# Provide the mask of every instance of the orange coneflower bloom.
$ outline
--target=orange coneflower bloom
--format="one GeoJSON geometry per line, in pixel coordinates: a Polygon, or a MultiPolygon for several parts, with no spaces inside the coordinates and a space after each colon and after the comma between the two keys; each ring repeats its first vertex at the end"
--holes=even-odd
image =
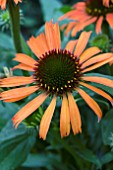
{"type": "Polygon", "coordinates": [[[45,27],[45,33],[46,34],[42,33],[38,36],[36,38],[32,36],[28,42],[28,44],[31,49],[38,58],[37,62],[32,58],[24,54],[17,54],[15,60],[21,63],[14,67],[14,69],[18,69],[17,68],[33,72],[31,76],[27,77],[23,76],[16,76],[0,80],[0,87],[16,87],[16,88],[0,93],[1,100],[3,100],[6,102],[14,102],[22,99],[28,96],[37,91],[41,93],[26,105],[20,110],[16,114],[12,119],[15,127],[17,127],[21,122],[35,111],[49,96],[52,97],[51,103],[46,110],[41,120],[39,134],[41,138],[45,139],[47,134],[54,111],[55,110],[57,97],[60,96],[62,101],[61,111],[60,116],[60,132],[62,137],[69,135],[70,131],[70,124],[72,125],[72,129],[74,134],[81,132],[81,120],[79,110],[72,94],[73,91],[75,91],[81,95],[91,109],[95,112],[98,117],[98,120],[100,120],[102,116],[102,112],[99,106],[83,89],[83,87],[86,87],[102,96],[107,99],[113,104],[113,100],[108,94],[101,90],[91,85],[87,84],[87,82],[94,82],[108,86],[113,88],[113,81],[106,78],[94,76],[90,76],[86,74],[86,73],[103,65],[113,60],[113,54],[111,53],[100,54],[100,49],[96,47],[91,47],[86,50],[85,49],[89,39],[91,32],[82,32],[79,39],[77,41],[75,40],[69,41],[66,46],[65,49],[61,49],[61,45],[60,34],[58,23],[46,22],[45,27]],[[17,86],[27,85],[32,83],[32,85],[25,87],[21,87],[17,88],[17,86]]]}
{"type": "Polygon", "coordinates": [[[103,0],[103,5],[107,6],[105,7],[110,7],[111,5],[112,2],[113,4],[113,0],[103,0]]]}
{"type": "MultiPolygon", "coordinates": [[[[3,11],[6,7],[7,0],[0,0],[0,6],[3,11]]],[[[18,4],[18,2],[22,2],[22,0],[14,0],[15,3],[18,4]]]]}
{"type": "Polygon", "coordinates": [[[104,6],[102,2],[102,0],[85,0],[85,2],[80,2],[76,3],[73,7],[73,10],[68,12],[59,18],[59,20],[63,20],[63,19],[67,18],[75,21],[73,21],[68,24],[63,25],[63,29],[65,27],[67,27],[65,32],[66,34],[66,35],[71,31],[72,31],[71,34],[73,36],[75,36],[77,32],[84,29],[87,26],[93,23],[97,24],[95,29],[97,34],[101,33],[101,27],[104,20],[106,20],[112,29],[113,29],[113,6],[112,4],[109,8],[104,6]]]}

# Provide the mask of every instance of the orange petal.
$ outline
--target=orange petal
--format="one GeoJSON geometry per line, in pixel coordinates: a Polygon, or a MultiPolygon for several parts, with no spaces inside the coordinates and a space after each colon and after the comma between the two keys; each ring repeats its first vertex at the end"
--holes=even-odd
{"type": "Polygon", "coordinates": [[[93,99],[94,98],[91,98],[86,92],[85,93],[82,89],[78,88],[77,89],[78,92],[88,105],[96,114],[98,116],[98,120],[99,122],[102,116],[102,112],[99,106],[93,99]]]}
{"type": "Polygon", "coordinates": [[[82,25],[81,30],[87,26],[95,22],[96,22],[97,18],[98,17],[89,18],[89,16],[87,17],[88,19],[83,22],[82,25]]]}
{"type": "Polygon", "coordinates": [[[4,100],[4,102],[6,102],[10,103],[19,101],[27,97],[28,96],[21,96],[23,97],[13,98],[4,100]]]}
{"type": "Polygon", "coordinates": [[[22,0],[14,0],[15,3],[18,4],[18,2],[22,2],[22,0]]]}
{"type": "Polygon", "coordinates": [[[61,47],[61,45],[60,32],[58,23],[55,23],[53,29],[54,27],[54,36],[56,47],[56,49],[60,49],[61,47]]]}
{"type": "Polygon", "coordinates": [[[90,58],[91,57],[101,52],[101,50],[97,47],[91,47],[87,49],[80,55],[80,63],[84,62],[90,58]]]}
{"type": "Polygon", "coordinates": [[[16,56],[13,60],[20,62],[33,68],[36,63],[36,61],[32,58],[25,54],[18,53],[17,55],[16,53],[16,56]]]}
{"type": "Polygon", "coordinates": [[[102,16],[101,15],[97,21],[96,26],[96,32],[97,34],[101,33],[102,22],[103,22],[104,17],[102,16]]]}
{"type": "Polygon", "coordinates": [[[30,115],[37,109],[38,109],[38,108],[45,100],[48,96],[48,94],[44,93],[42,94],[41,94],[37,97],[24,106],[23,108],[19,110],[13,118],[12,118],[14,126],[17,128],[20,123],[26,118],[30,115]]]}
{"type": "Polygon", "coordinates": [[[106,15],[106,19],[112,29],[113,29],[113,13],[109,13],[106,15]]]}
{"type": "Polygon", "coordinates": [[[0,2],[1,9],[4,10],[6,7],[6,1],[8,0],[4,0],[0,2]]]}
{"type": "Polygon", "coordinates": [[[105,85],[105,86],[112,87],[113,89],[113,80],[111,80],[107,78],[102,77],[90,76],[85,77],[87,76],[83,77],[82,76],[82,80],[93,82],[105,85]]]}
{"type": "Polygon", "coordinates": [[[59,21],[63,20],[67,18],[71,18],[69,17],[75,15],[76,10],[72,10],[63,15],[58,19],[59,21]]]}
{"type": "MultiPolygon", "coordinates": [[[[97,17],[92,17],[94,18],[89,19],[89,16],[87,16],[87,19],[82,21],[82,17],[81,20],[80,18],[78,24],[73,28],[72,32],[72,36],[75,36],[77,32],[82,30],[87,26],[93,23],[97,20],[97,17]]],[[[84,17],[84,16],[83,15],[83,17],[84,17]]]]}
{"type": "Polygon", "coordinates": [[[65,48],[67,50],[71,52],[73,52],[74,49],[77,43],[77,40],[72,40],[68,42],[65,48]]]}
{"type": "Polygon", "coordinates": [[[70,116],[72,127],[73,133],[76,134],[80,132],[81,132],[81,119],[79,110],[77,105],[71,93],[68,93],[68,97],[69,105],[70,116]]]}
{"type": "Polygon", "coordinates": [[[47,43],[46,37],[45,37],[44,33],[42,33],[36,37],[36,43],[38,44],[38,48],[39,48],[41,53],[43,54],[49,51],[49,47],[47,43]]]}
{"type": "Polygon", "coordinates": [[[44,114],[41,120],[39,134],[40,138],[43,138],[44,141],[46,138],[47,133],[49,128],[52,117],[55,109],[56,103],[56,96],[54,96],[50,104],[44,113],[44,114]]]}
{"type": "Polygon", "coordinates": [[[47,41],[49,48],[49,50],[52,50],[57,48],[56,45],[55,40],[56,42],[55,38],[56,38],[54,30],[53,26],[54,28],[54,24],[51,22],[46,22],[45,27],[45,33],[47,41]]]}
{"type": "Polygon", "coordinates": [[[69,135],[70,131],[70,119],[69,110],[68,101],[66,95],[63,95],[62,106],[61,107],[60,122],[60,129],[61,137],[64,137],[69,135]]]}
{"type": "Polygon", "coordinates": [[[11,69],[14,70],[19,69],[29,71],[34,71],[33,68],[33,67],[23,64],[19,64],[15,66],[11,69]]]}
{"type": "Polygon", "coordinates": [[[87,68],[82,71],[84,73],[95,69],[113,60],[113,58],[111,57],[107,59],[92,66],[87,68]]]}
{"type": "Polygon", "coordinates": [[[111,53],[103,53],[105,54],[101,54],[96,56],[92,58],[91,58],[82,64],[82,68],[84,68],[95,63],[106,60],[107,59],[112,57],[112,60],[113,60],[113,59],[112,55],[113,57],[113,54],[111,53]]]}
{"type": "Polygon", "coordinates": [[[11,87],[24,85],[29,84],[34,82],[33,77],[32,76],[28,77],[20,76],[16,76],[12,77],[6,78],[0,80],[0,87],[11,87]]]}
{"type": "Polygon", "coordinates": [[[72,22],[68,24],[67,27],[65,31],[65,35],[67,36],[68,34],[76,24],[76,22],[72,22]]]}
{"type": "Polygon", "coordinates": [[[113,106],[113,100],[111,96],[106,93],[102,90],[93,86],[90,85],[83,82],[80,82],[80,84],[90,89],[103,97],[110,101],[113,106]]]}
{"type": "Polygon", "coordinates": [[[24,96],[28,96],[39,89],[38,88],[37,86],[28,86],[30,87],[25,87],[17,88],[2,92],[1,94],[0,92],[0,96],[1,100],[3,100],[15,98],[19,98],[24,96]]]}
{"type": "MultiPolygon", "coordinates": [[[[42,58],[42,55],[43,53],[40,48],[39,48],[35,37],[32,36],[27,42],[28,45],[36,56],[39,58],[42,58]]],[[[41,41],[40,44],[42,43],[41,41]]]]}
{"type": "Polygon", "coordinates": [[[84,7],[85,9],[86,5],[86,2],[78,2],[74,4],[73,7],[81,10],[82,8],[82,11],[84,7]]]}
{"type": "Polygon", "coordinates": [[[89,38],[91,34],[91,30],[90,32],[87,32],[83,31],[80,36],[77,43],[76,48],[74,52],[74,53],[76,56],[80,56],[83,51],[85,48],[88,42],[89,38]],[[84,37],[85,37],[85,38],[84,39],[84,37]]]}
{"type": "Polygon", "coordinates": [[[103,5],[106,5],[104,6],[109,7],[109,0],[103,0],[103,5]]]}

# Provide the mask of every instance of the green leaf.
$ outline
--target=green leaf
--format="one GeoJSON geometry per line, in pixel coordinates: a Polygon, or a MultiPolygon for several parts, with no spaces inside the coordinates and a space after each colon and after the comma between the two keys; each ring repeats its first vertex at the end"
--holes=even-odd
{"type": "Polygon", "coordinates": [[[72,139],[70,138],[72,142],[71,145],[67,142],[69,141],[65,139],[61,139],[58,134],[58,133],[54,131],[54,135],[53,133],[55,139],[57,142],[58,143],[62,144],[63,148],[67,151],[68,151],[71,156],[72,154],[72,156],[74,159],[78,167],[81,167],[82,166],[81,163],[82,160],[87,161],[94,164],[99,168],[101,167],[101,163],[99,159],[91,150],[87,149],[77,137],[73,136],[72,139]]]}
{"type": "Polygon", "coordinates": [[[101,122],[102,136],[103,141],[105,145],[111,145],[111,141],[112,143],[111,139],[110,139],[113,132],[113,109],[111,109],[111,110],[107,112],[105,117],[103,118],[101,122]]]}
{"type": "Polygon", "coordinates": [[[61,2],[60,2],[57,0],[50,0],[44,1],[46,0],[40,0],[41,6],[42,6],[42,10],[44,15],[44,20],[46,21],[50,21],[52,18],[54,21],[58,19],[59,16],[61,16],[61,11],[60,13],[57,9],[61,8],[62,5],[61,2]]]}
{"type": "Polygon", "coordinates": [[[109,152],[105,154],[101,159],[101,161],[102,165],[103,165],[112,161],[113,159],[113,152],[109,152]]]}
{"type": "Polygon", "coordinates": [[[110,108],[110,107],[109,103],[105,101],[102,99],[100,99],[94,98],[97,103],[99,103],[99,104],[102,108],[107,110],[107,112],[110,108]]]}
{"type": "Polygon", "coordinates": [[[14,169],[20,165],[26,158],[28,154],[35,142],[36,134],[36,132],[34,128],[28,128],[22,125],[20,126],[16,129],[12,126],[12,122],[11,121],[7,123],[7,124],[2,130],[0,134],[0,153],[3,153],[1,154],[0,155],[0,169],[3,170],[9,170],[14,169]]]}
{"type": "Polygon", "coordinates": [[[30,55],[31,55],[31,52],[29,48],[22,35],[22,33],[20,36],[21,40],[22,48],[25,54],[30,55]]]}
{"type": "Polygon", "coordinates": [[[0,33],[0,49],[5,50],[13,50],[14,52],[14,48],[12,39],[7,35],[3,33],[0,33]],[[8,43],[5,43],[6,42],[8,43]]]}
{"type": "Polygon", "coordinates": [[[64,13],[66,13],[72,10],[72,7],[68,5],[65,5],[58,10],[64,13]]]}
{"type": "Polygon", "coordinates": [[[5,103],[4,101],[4,104],[1,100],[0,102],[0,130],[5,126],[9,119],[11,119],[14,114],[16,113],[19,108],[19,106],[15,103],[5,103]]]}
{"type": "Polygon", "coordinates": [[[42,168],[40,167],[45,168],[47,168],[49,170],[51,170],[49,169],[53,170],[55,166],[56,169],[63,170],[68,170],[66,166],[62,165],[61,159],[60,155],[51,153],[47,153],[41,154],[42,153],[38,154],[29,154],[26,160],[22,165],[23,167],[27,167],[28,169],[28,167],[35,168],[42,168]]]}

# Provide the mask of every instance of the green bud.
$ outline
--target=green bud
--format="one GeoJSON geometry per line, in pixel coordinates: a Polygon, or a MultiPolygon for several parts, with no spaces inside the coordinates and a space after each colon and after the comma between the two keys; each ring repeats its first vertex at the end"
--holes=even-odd
{"type": "MultiPolygon", "coordinates": [[[[2,30],[2,31],[6,30],[10,28],[10,20],[9,11],[7,10],[3,11],[0,13],[0,26],[2,30]]],[[[23,25],[24,23],[24,18],[22,10],[20,10],[20,24],[23,25]]]]}
{"type": "Polygon", "coordinates": [[[96,37],[92,39],[90,43],[92,45],[90,46],[95,46],[101,49],[103,53],[104,52],[108,52],[110,49],[110,41],[107,35],[105,34],[100,34],[102,35],[97,35],[96,37]]]}

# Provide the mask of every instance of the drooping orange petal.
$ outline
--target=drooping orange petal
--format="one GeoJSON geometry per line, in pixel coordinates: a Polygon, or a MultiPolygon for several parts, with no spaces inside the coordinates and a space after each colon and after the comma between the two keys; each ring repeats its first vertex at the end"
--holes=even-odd
{"type": "Polygon", "coordinates": [[[60,21],[70,17],[71,16],[75,15],[76,10],[75,12],[75,10],[72,10],[63,15],[58,19],[60,21]]]}
{"type": "Polygon", "coordinates": [[[19,98],[24,96],[28,96],[39,89],[38,88],[37,86],[28,86],[30,87],[25,87],[17,88],[2,92],[1,94],[0,92],[0,97],[1,99],[0,100],[3,100],[15,98],[19,98]]]}
{"type": "Polygon", "coordinates": [[[113,54],[111,53],[103,53],[105,54],[101,54],[96,56],[92,58],[91,58],[82,64],[82,68],[84,68],[98,62],[103,61],[107,59],[112,57],[112,61],[113,59],[113,54]]]}
{"type": "Polygon", "coordinates": [[[99,122],[102,116],[102,112],[99,106],[93,99],[94,98],[91,98],[86,92],[85,93],[82,89],[78,88],[77,89],[78,92],[88,105],[96,114],[98,116],[98,120],[99,122]]]}
{"type": "Polygon", "coordinates": [[[113,29],[113,13],[109,13],[106,15],[106,19],[112,29],[113,29]]]}
{"type": "MultiPolygon", "coordinates": [[[[79,20],[78,25],[75,26],[72,31],[72,36],[75,36],[77,32],[82,30],[87,26],[93,23],[97,20],[97,17],[94,17],[90,19],[89,18],[88,20],[89,16],[87,16],[87,20],[82,22],[81,23],[81,19],[79,20]]],[[[84,16],[83,15],[83,17],[84,17],[84,16]]],[[[88,39],[89,39],[89,38],[88,37],[88,39]]]]}
{"type": "Polygon", "coordinates": [[[81,132],[81,119],[79,110],[77,105],[71,93],[68,93],[68,97],[69,105],[70,116],[72,128],[74,134],[76,134],[80,132],[81,132]]]}
{"type": "Polygon", "coordinates": [[[44,113],[44,114],[41,120],[39,134],[40,138],[43,138],[44,141],[46,138],[47,133],[49,128],[52,117],[55,109],[56,103],[56,96],[54,96],[50,104],[44,113]]]}
{"type": "Polygon", "coordinates": [[[37,97],[24,106],[23,108],[19,110],[13,118],[12,118],[14,126],[17,128],[20,123],[26,118],[30,115],[37,109],[38,109],[38,108],[45,100],[48,96],[48,94],[44,93],[42,94],[41,94],[37,97]]]}
{"type": "Polygon", "coordinates": [[[101,28],[104,17],[102,16],[100,16],[96,23],[96,32],[97,34],[101,33],[101,28]]]}
{"type": "Polygon", "coordinates": [[[113,104],[113,98],[102,90],[91,85],[87,84],[83,82],[80,82],[80,84],[90,89],[98,94],[102,96],[111,102],[112,106],[113,104]]]}
{"type": "Polygon", "coordinates": [[[20,69],[28,71],[34,71],[33,68],[33,67],[23,64],[19,64],[15,66],[11,69],[13,70],[20,69]]]}
{"type": "Polygon", "coordinates": [[[6,78],[0,80],[0,87],[11,87],[24,85],[29,84],[34,82],[33,77],[32,76],[28,77],[20,76],[16,76],[12,77],[6,78]]]}
{"type": "MultiPolygon", "coordinates": [[[[41,50],[38,46],[36,38],[32,36],[27,42],[28,45],[33,52],[39,59],[42,58],[43,51],[41,51],[41,50]]],[[[40,43],[41,45],[41,42],[40,43]]]]}
{"type": "Polygon", "coordinates": [[[93,82],[105,85],[105,86],[112,87],[113,89],[113,80],[111,80],[107,78],[94,76],[86,76],[82,77],[82,80],[93,82]]]}
{"type": "Polygon", "coordinates": [[[72,22],[68,24],[66,29],[65,32],[66,37],[70,31],[71,31],[74,26],[75,26],[76,22],[72,22]]]}
{"type": "Polygon", "coordinates": [[[74,49],[77,43],[77,40],[72,40],[68,42],[65,48],[67,50],[71,52],[73,52],[74,49]]]}
{"type": "Polygon", "coordinates": [[[60,129],[61,137],[64,137],[69,135],[70,131],[70,121],[69,108],[68,101],[66,95],[63,95],[62,106],[61,106],[60,121],[60,129]]]}
{"type": "Polygon", "coordinates": [[[85,48],[88,42],[89,38],[91,34],[91,30],[90,32],[87,32],[83,31],[80,36],[77,43],[76,48],[74,52],[74,53],[76,56],[80,56],[83,51],[85,48]]]}
{"type": "Polygon", "coordinates": [[[80,55],[80,63],[83,63],[84,62],[93,56],[101,52],[101,50],[97,47],[91,47],[87,49],[80,55]]]}
{"type": "Polygon", "coordinates": [[[103,61],[99,62],[96,64],[94,64],[94,65],[87,68],[82,71],[84,73],[95,69],[113,60],[113,58],[111,57],[103,61]]]}
{"type": "Polygon", "coordinates": [[[36,61],[32,58],[25,54],[18,53],[17,55],[16,53],[16,56],[13,60],[20,62],[33,68],[36,63],[36,61]]]}
{"type": "Polygon", "coordinates": [[[4,102],[6,102],[10,103],[19,101],[27,97],[28,96],[24,96],[17,98],[5,99],[4,102]]]}

